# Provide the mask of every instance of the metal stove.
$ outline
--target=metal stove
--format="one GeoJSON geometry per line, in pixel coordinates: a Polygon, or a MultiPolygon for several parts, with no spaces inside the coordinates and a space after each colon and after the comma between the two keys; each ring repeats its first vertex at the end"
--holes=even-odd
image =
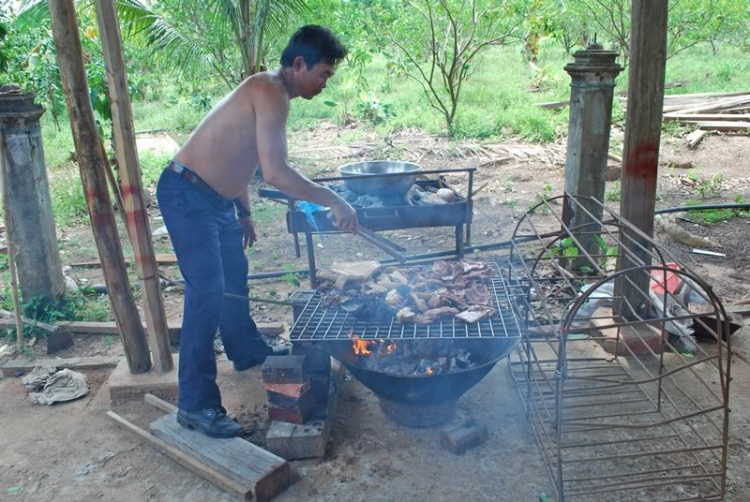
{"type": "MultiPolygon", "coordinates": [[[[381,207],[360,207],[355,204],[360,224],[374,231],[385,231],[414,228],[455,227],[455,255],[463,259],[465,245],[470,243],[473,208],[472,196],[475,168],[463,168],[426,171],[421,171],[420,175],[437,175],[437,179],[419,180],[414,184],[425,190],[441,188],[450,188],[443,175],[448,174],[466,174],[467,180],[465,195],[458,195],[453,203],[429,205],[385,205],[381,207]]],[[[289,198],[275,190],[261,189],[258,195],[268,198],[286,201],[289,207],[286,218],[288,232],[294,236],[295,251],[298,259],[301,255],[299,233],[304,234],[306,244],[311,287],[317,287],[314,234],[324,234],[339,233],[328,218],[328,210],[317,211],[310,215],[316,226],[312,226],[306,214],[299,209],[299,201],[289,198]]],[[[375,175],[316,178],[311,181],[322,183],[341,182],[354,179],[372,179],[375,175]]],[[[378,177],[397,177],[403,175],[411,175],[411,173],[378,175],[378,177]]]]}

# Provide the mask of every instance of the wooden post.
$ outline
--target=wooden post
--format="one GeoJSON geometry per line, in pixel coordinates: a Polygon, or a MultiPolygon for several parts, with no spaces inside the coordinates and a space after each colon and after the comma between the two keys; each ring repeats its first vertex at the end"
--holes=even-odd
{"type": "Polygon", "coordinates": [[[144,307],[154,368],[161,373],[172,369],[173,363],[170,351],[168,328],[162,298],[157,265],[153,249],[147,211],[143,199],[143,190],[131,106],[128,91],[127,76],[119,24],[114,0],[95,0],[98,21],[108,79],[115,145],[120,170],[124,205],[128,229],[133,250],[136,270],[141,283],[145,301],[144,307]]]}
{"type": "MultiPolygon", "coordinates": [[[[663,102],[664,96],[667,40],[668,0],[633,0],[631,14],[631,52],[622,181],[622,192],[620,214],[649,237],[653,234],[663,102]]],[[[626,298],[640,316],[648,308],[647,293],[649,286],[649,278],[647,274],[640,272],[625,275],[618,279],[615,285],[616,310],[619,315],[632,319],[633,313],[626,303],[626,298]],[[624,277],[628,277],[633,283],[628,282],[624,277]]],[[[647,243],[633,232],[622,229],[625,235],[624,242],[629,243],[628,248],[646,264],[652,263],[647,252],[631,240],[650,250],[647,243]]],[[[639,265],[637,261],[623,254],[618,262],[618,270],[625,270],[639,265]]]]}
{"type": "Polygon", "coordinates": [[[104,172],[104,158],[89,96],[89,89],[83,62],[82,51],[75,10],[74,0],[48,0],[53,34],[57,51],[57,59],[73,134],[74,141],[93,231],[109,295],[131,373],[147,373],[151,366],[148,343],[132,293],[104,172]]]}

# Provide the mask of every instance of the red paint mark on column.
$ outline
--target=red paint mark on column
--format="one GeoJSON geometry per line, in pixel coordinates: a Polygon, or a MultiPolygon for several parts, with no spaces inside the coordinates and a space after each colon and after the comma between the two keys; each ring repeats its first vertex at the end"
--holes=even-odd
{"type": "Polygon", "coordinates": [[[658,156],[659,152],[658,143],[649,142],[638,145],[633,149],[628,158],[628,161],[625,167],[625,172],[627,176],[640,179],[656,178],[658,170],[658,156]]]}

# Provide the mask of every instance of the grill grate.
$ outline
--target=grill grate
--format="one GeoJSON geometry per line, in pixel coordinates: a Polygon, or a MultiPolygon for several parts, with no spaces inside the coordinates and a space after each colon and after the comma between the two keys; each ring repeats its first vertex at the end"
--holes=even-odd
{"type": "Polygon", "coordinates": [[[360,320],[339,307],[325,307],[321,305],[322,295],[316,291],[301,313],[291,330],[290,341],[307,341],[346,340],[355,335],[363,339],[415,339],[520,338],[520,330],[517,319],[512,308],[507,283],[496,264],[491,264],[495,270],[496,274],[492,281],[491,293],[494,306],[499,313],[496,317],[471,324],[451,318],[424,325],[419,325],[412,323],[398,324],[393,317],[390,322],[366,321],[360,320]]]}

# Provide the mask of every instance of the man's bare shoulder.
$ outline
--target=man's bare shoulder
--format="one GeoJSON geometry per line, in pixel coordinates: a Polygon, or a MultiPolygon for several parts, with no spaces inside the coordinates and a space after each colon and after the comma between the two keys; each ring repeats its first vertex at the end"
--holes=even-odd
{"type": "Polygon", "coordinates": [[[289,103],[288,94],[284,85],[283,78],[274,72],[260,72],[248,78],[240,85],[239,90],[254,106],[260,99],[265,103],[270,102],[276,104],[289,103]]]}

